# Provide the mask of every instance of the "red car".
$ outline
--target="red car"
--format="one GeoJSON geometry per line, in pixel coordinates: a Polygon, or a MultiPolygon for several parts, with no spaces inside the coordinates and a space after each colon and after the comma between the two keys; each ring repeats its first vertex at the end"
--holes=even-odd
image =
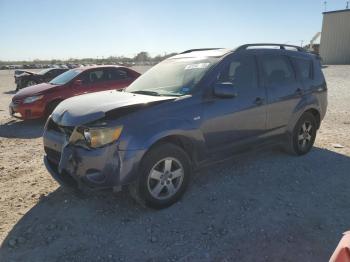
{"type": "Polygon", "coordinates": [[[95,92],[114,89],[123,89],[132,83],[140,74],[135,71],[125,67],[113,66],[94,66],[92,67],[87,67],[72,69],[58,76],[49,82],[27,87],[19,91],[12,99],[12,101],[9,107],[10,114],[15,117],[23,119],[35,119],[49,116],[51,113],[60,102],[70,97],[87,93],[95,92]]]}

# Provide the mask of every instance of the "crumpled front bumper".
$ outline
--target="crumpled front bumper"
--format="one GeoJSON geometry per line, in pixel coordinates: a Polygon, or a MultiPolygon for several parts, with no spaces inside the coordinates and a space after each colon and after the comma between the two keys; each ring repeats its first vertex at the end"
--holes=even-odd
{"type": "Polygon", "coordinates": [[[66,185],[82,189],[87,188],[92,189],[117,188],[130,183],[137,179],[138,167],[144,153],[144,150],[128,150],[124,151],[118,150],[118,144],[114,143],[95,149],[91,149],[69,144],[65,134],[51,130],[45,130],[43,137],[44,141],[44,147],[46,154],[44,158],[44,162],[47,169],[53,177],[57,181],[62,185],[66,185]]]}

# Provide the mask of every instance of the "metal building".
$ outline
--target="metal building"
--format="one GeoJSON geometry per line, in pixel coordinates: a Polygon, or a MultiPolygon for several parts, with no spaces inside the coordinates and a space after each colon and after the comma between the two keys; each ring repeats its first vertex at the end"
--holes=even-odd
{"type": "Polygon", "coordinates": [[[350,9],[344,9],[346,10],[332,11],[323,13],[323,21],[321,37],[320,50],[320,54],[322,58],[324,64],[350,64],[350,9]]]}

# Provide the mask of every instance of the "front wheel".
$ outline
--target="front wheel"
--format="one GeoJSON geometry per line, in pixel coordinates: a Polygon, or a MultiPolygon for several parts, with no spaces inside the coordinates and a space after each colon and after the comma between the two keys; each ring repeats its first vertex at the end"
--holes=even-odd
{"type": "Polygon", "coordinates": [[[309,152],[313,146],[316,137],[317,129],[317,125],[316,120],[313,114],[306,112],[300,118],[296,124],[293,130],[292,134],[288,143],[288,151],[293,154],[298,155],[303,155],[309,152]]]}
{"type": "Polygon", "coordinates": [[[159,209],[167,207],[179,200],[185,191],[188,184],[191,171],[190,161],[186,153],[178,146],[171,144],[162,144],[152,149],[147,153],[142,162],[140,176],[137,182],[129,186],[129,190],[134,199],[144,205],[154,208],[159,209]]]}

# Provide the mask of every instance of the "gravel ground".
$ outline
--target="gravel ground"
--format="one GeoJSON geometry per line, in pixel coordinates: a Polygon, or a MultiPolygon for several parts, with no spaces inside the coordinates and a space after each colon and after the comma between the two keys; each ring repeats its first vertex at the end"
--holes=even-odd
{"type": "Polygon", "coordinates": [[[308,155],[301,157],[289,156],[275,149],[249,153],[199,171],[195,176],[182,201],[165,210],[156,211],[140,207],[124,192],[116,194],[102,192],[89,196],[82,196],[61,188],[48,174],[42,163],[43,150],[41,136],[43,121],[24,122],[15,120],[8,116],[7,108],[14,88],[13,72],[0,71],[0,240],[0,261],[327,261],[335,248],[343,232],[350,228],[349,176],[350,160],[350,66],[329,66],[324,69],[329,89],[329,108],[318,135],[314,149],[308,155]],[[341,144],[344,148],[336,148],[334,144],[341,144]]]}

